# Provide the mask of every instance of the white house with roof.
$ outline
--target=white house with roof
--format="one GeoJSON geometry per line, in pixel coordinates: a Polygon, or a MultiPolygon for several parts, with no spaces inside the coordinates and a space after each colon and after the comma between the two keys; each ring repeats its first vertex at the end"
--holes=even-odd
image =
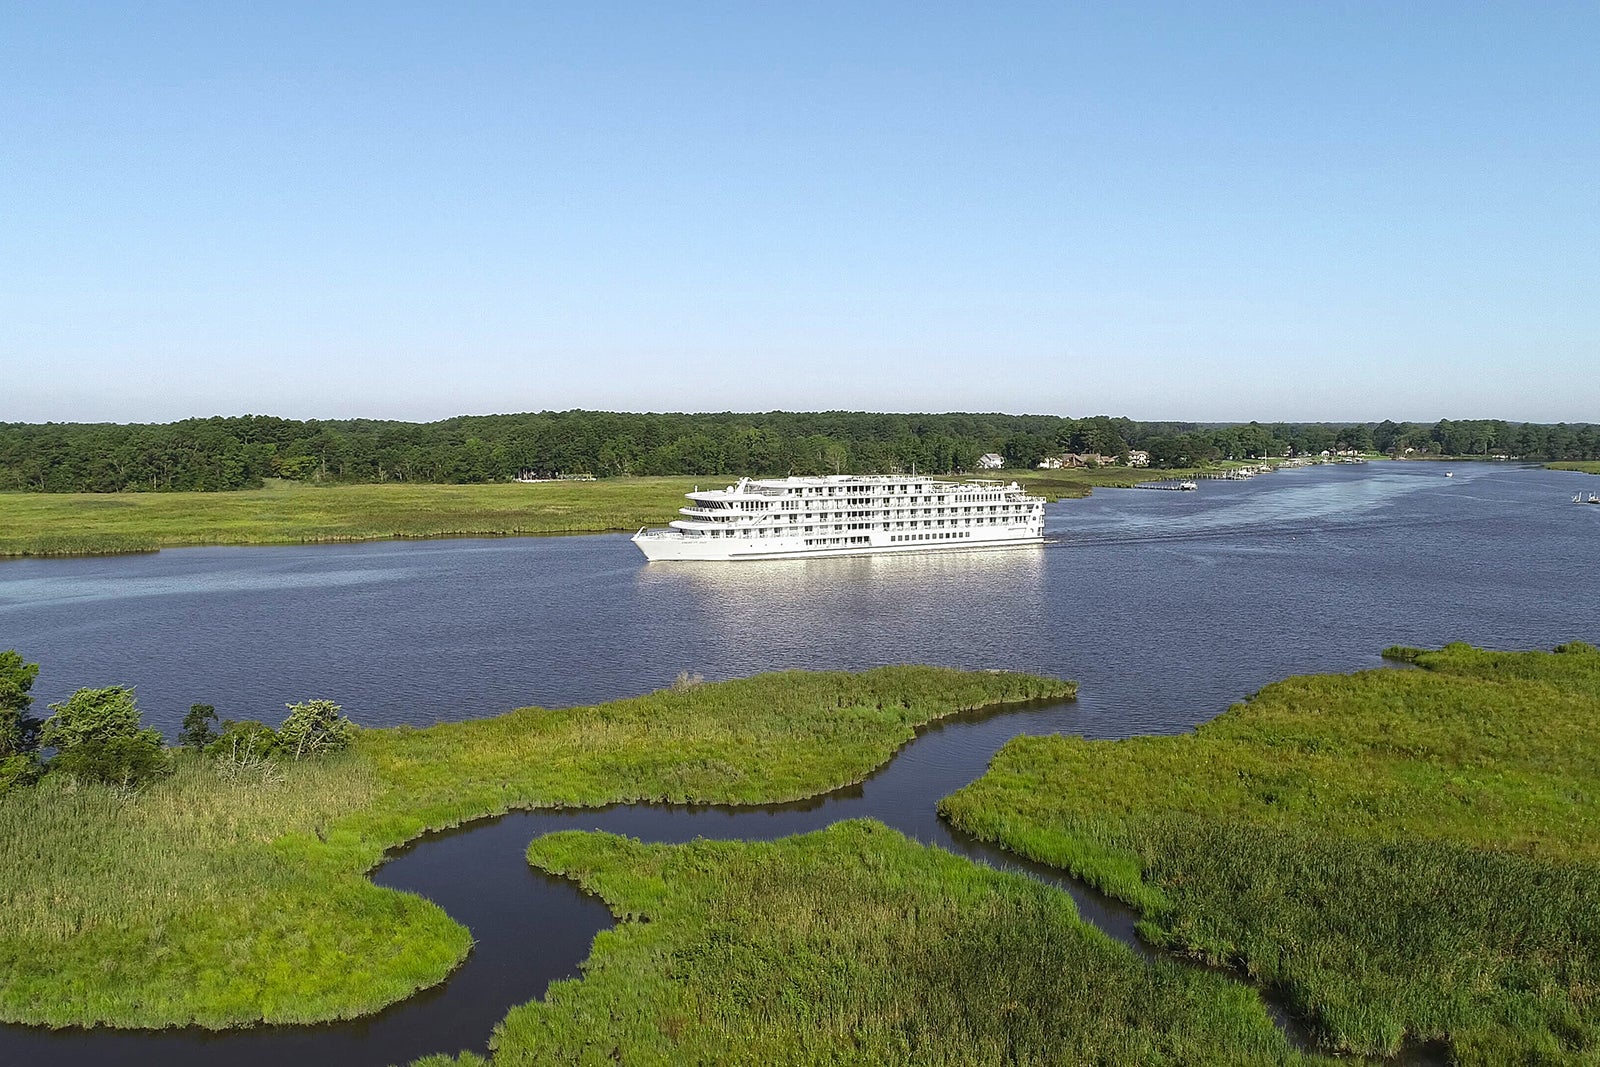
{"type": "Polygon", "coordinates": [[[994,453],[988,453],[979,457],[977,464],[977,468],[981,470],[996,470],[1003,469],[1005,465],[1005,461],[1002,455],[994,453]]]}

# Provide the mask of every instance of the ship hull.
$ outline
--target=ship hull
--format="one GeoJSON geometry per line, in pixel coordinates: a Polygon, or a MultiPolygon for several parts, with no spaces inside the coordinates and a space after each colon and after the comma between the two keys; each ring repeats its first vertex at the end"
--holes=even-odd
{"type": "Polygon", "coordinates": [[[721,561],[853,556],[898,553],[941,552],[1028,546],[1043,544],[1043,535],[1026,527],[1008,530],[981,531],[987,535],[964,538],[936,538],[923,541],[894,542],[889,539],[893,535],[875,533],[868,544],[832,546],[807,546],[796,539],[730,539],[686,538],[645,531],[632,539],[651,562],[692,561],[721,561]]]}

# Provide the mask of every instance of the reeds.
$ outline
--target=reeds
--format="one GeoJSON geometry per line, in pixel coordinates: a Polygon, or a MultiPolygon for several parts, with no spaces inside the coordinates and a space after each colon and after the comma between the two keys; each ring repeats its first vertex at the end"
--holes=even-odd
{"type": "Polygon", "coordinates": [[[1392,1054],[1409,1040],[1446,1041],[1461,1063],[1594,1062],[1600,1047],[1600,818],[1600,651],[1576,641],[1553,653],[1498,653],[1455,644],[1437,652],[1406,651],[1404,657],[1425,670],[1290,679],[1269,687],[1190,736],[1093,743],[1060,737],[1017,739],[1001,751],[985,778],[945,800],[942,809],[958,826],[1038,859],[1070,869],[1143,910],[1147,935],[1174,948],[1241,970],[1284,994],[1332,1050],[1392,1054]]]}
{"type": "Polygon", "coordinates": [[[793,799],[859,780],[889,757],[921,723],[970,707],[1072,693],[1072,684],[1032,676],[897,666],[856,674],[791,672],[667,691],[588,708],[517,711],[497,718],[421,729],[367,730],[347,752],[249,770],[179,752],[174,775],[133,795],[54,778],[0,795],[0,1020],[60,1025],[162,1026],[189,1023],[218,1027],[263,1021],[304,1022],[364,1015],[444,978],[469,950],[470,934],[427,900],[377,887],[363,877],[388,848],[433,829],[518,807],[605,803],[636,799],[757,802],[793,799]]]}
{"type": "Polygon", "coordinates": [[[518,535],[631,530],[673,519],[694,479],[665,477],[529,484],[496,483],[476,485],[400,484],[313,486],[290,483],[266,489],[216,493],[47,494],[11,492],[0,494],[0,556],[104,554],[147,551],[186,545],[343,542],[406,538],[518,535]]]}
{"type": "Polygon", "coordinates": [[[598,936],[582,979],[553,984],[544,1000],[513,1009],[492,1040],[496,1067],[555,1063],[968,1064],[1123,1064],[1284,1063],[1298,1060],[1250,990],[1216,975],[1168,964],[1148,966],[1127,949],[1079,920],[1069,896],[1022,876],[1001,873],[914,843],[875,822],[857,821],[778,841],[648,845],[606,834],[564,833],[537,839],[528,851],[532,864],[569,877],[603,898],[623,923],[598,936]]]}

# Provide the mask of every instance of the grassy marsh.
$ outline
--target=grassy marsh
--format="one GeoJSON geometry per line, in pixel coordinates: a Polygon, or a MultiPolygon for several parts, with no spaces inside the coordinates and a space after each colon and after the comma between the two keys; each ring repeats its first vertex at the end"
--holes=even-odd
{"type": "Polygon", "coordinates": [[[1589,461],[1574,461],[1552,462],[1544,464],[1549,469],[1571,471],[1600,475],[1600,460],[1593,460],[1589,461]]]}
{"type": "Polygon", "coordinates": [[[491,1039],[496,1067],[555,1063],[968,1064],[1020,1063],[1277,1064],[1299,1061],[1250,990],[1217,975],[1169,963],[1152,966],[1078,918],[1070,897],[1024,876],[1002,873],[920,844],[864,819],[773,842],[697,842],[655,846],[612,835],[569,832],[541,837],[528,850],[532,864],[573,879],[605,901],[622,923],[598,936],[582,978],[553,984],[545,999],[513,1009],[491,1039]]]}
{"type": "Polygon", "coordinates": [[[1067,737],[1017,738],[1004,747],[985,777],[942,802],[955,825],[1031,857],[1066,869],[1142,909],[1145,935],[1161,944],[1239,969],[1280,992],[1332,1050],[1392,1054],[1407,1040],[1445,1041],[1458,1063],[1593,1063],[1600,1056],[1600,653],[1576,642],[1553,653],[1496,653],[1454,644],[1440,651],[1389,650],[1424,669],[1296,678],[1274,684],[1188,736],[1092,742],[1067,737]]]}
{"type": "MultiPolygon", "coordinates": [[[[0,492],[0,556],[58,556],[142,552],[182,546],[342,542],[411,538],[527,535],[627,531],[671,521],[694,485],[724,485],[731,476],[619,478],[538,483],[317,485],[276,481],[264,489],[223,492],[105,493],[0,492]]],[[[1095,487],[1127,487],[1156,478],[1186,476],[1193,471],[1151,471],[1105,467],[1098,470],[1001,472],[1052,499],[1084,497],[1095,487]]]]}
{"type": "Polygon", "coordinates": [[[1072,694],[1073,684],[1026,675],[893,666],[860,673],[784,672],[564,710],[526,709],[475,722],[363,731],[350,751],[324,759],[279,766],[272,775],[232,776],[218,762],[184,757],[173,775],[137,793],[55,779],[0,794],[0,1019],[16,1022],[153,1027],[191,1023],[217,1028],[259,1022],[307,1022],[366,1015],[448,975],[470,948],[469,933],[428,900],[375,886],[363,876],[388,849],[422,833],[510,809],[650,800],[742,803],[793,800],[858,780],[889,758],[922,724],[960,710],[1072,694]]]}
{"type": "Polygon", "coordinates": [[[696,480],[685,476],[535,483],[443,484],[311,485],[284,481],[264,489],[214,493],[0,493],[0,556],[101,554],[147,551],[178,546],[356,541],[409,538],[546,534],[630,530],[671,520],[696,480]]]}

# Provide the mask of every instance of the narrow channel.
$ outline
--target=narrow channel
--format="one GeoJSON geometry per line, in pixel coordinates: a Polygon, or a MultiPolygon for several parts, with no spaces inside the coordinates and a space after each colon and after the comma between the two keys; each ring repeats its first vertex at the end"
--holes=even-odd
{"type": "MultiPolygon", "coordinates": [[[[614,923],[606,907],[568,881],[528,867],[526,845],[540,835],[560,830],[600,830],[665,844],[701,839],[767,840],[812,831],[845,819],[874,818],[913,838],[997,868],[1021,871],[1070,892],[1085,920],[1150,960],[1163,955],[1137,939],[1133,912],[1053,869],[1033,864],[955,831],[936,815],[937,801],[980,776],[1004,741],[1022,734],[1074,733],[1084,702],[1043,703],[954,716],[925,727],[895,757],[859,784],[789,804],[743,807],[640,804],[511,813],[420,838],[400,848],[371,876],[375,884],[425,895],[472,931],[476,944],[468,959],[448,981],[365,1019],[346,1023],[217,1031],[189,1028],[154,1031],[0,1026],[0,1061],[40,1067],[86,1067],[103,1064],[200,1065],[224,1060],[234,1067],[278,1065],[372,1067],[403,1063],[434,1052],[484,1051],[492,1029],[512,1006],[542,997],[551,982],[577,975],[596,933],[614,923]]],[[[1285,1012],[1269,1003],[1267,1007],[1296,1048],[1309,1048],[1307,1034],[1285,1012]]]]}

